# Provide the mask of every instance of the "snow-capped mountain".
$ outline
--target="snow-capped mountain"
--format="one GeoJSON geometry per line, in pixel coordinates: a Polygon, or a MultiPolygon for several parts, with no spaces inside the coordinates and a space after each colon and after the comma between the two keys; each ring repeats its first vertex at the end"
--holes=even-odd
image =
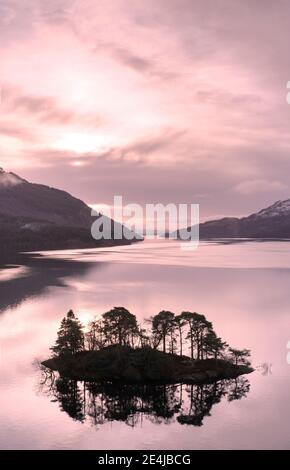
{"type": "MultiPolygon", "coordinates": [[[[253,214],[247,217],[240,218],[228,217],[217,220],[210,221],[200,224],[200,239],[223,238],[252,238],[267,239],[290,238],[290,199],[283,201],[278,201],[272,205],[253,214]]],[[[189,229],[180,229],[179,234],[183,231],[189,229]]]]}
{"type": "Polygon", "coordinates": [[[269,207],[261,210],[261,211],[255,214],[253,214],[257,217],[274,217],[290,215],[290,199],[288,199],[284,201],[278,201],[269,207]]]}

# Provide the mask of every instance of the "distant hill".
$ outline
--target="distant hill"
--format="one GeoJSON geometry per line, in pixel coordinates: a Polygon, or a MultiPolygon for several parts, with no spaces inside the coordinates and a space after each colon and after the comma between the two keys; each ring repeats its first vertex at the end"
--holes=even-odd
{"type": "MultiPolygon", "coordinates": [[[[262,210],[247,217],[240,218],[228,217],[217,220],[208,221],[199,225],[200,233],[200,239],[225,238],[257,238],[261,239],[290,238],[290,199],[283,201],[278,201],[269,207],[262,210]]],[[[183,232],[190,229],[180,229],[178,232],[178,237],[183,232]]]]}
{"type": "MultiPolygon", "coordinates": [[[[82,201],[63,191],[43,185],[31,183],[13,173],[6,172],[0,168],[0,252],[13,251],[29,251],[74,248],[85,248],[118,245],[131,243],[124,237],[121,241],[107,240],[95,241],[91,235],[91,225],[96,218],[91,217],[91,208],[82,201]]],[[[129,232],[128,228],[123,227],[123,233],[129,232]]],[[[136,234],[135,241],[140,238],[136,234]]]]}

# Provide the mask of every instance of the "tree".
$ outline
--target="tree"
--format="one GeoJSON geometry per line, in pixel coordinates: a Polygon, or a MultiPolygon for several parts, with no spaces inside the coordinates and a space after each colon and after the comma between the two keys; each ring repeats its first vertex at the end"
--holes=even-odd
{"type": "Polygon", "coordinates": [[[249,362],[250,354],[250,350],[246,349],[240,350],[232,348],[229,348],[229,351],[231,354],[235,364],[238,365],[250,365],[250,360],[249,362]]]}
{"type": "Polygon", "coordinates": [[[107,341],[105,337],[104,330],[104,325],[102,320],[95,320],[90,322],[88,327],[88,331],[85,336],[86,338],[87,346],[89,350],[97,350],[101,349],[105,346],[107,341]]]}
{"type": "Polygon", "coordinates": [[[169,311],[161,311],[151,319],[152,323],[153,342],[157,348],[161,341],[163,345],[163,352],[166,352],[166,340],[167,336],[171,334],[174,327],[174,320],[175,314],[169,311]]]}
{"type": "Polygon", "coordinates": [[[75,316],[71,309],[67,314],[67,316],[63,318],[57,335],[57,339],[55,345],[51,349],[55,355],[71,354],[75,354],[80,351],[84,350],[84,338],[83,327],[79,321],[75,316]]]}
{"type": "Polygon", "coordinates": [[[182,314],[179,315],[175,317],[175,322],[178,330],[179,336],[179,344],[180,356],[184,355],[183,354],[183,327],[185,326],[186,322],[182,314]]]}
{"type": "Polygon", "coordinates": [[[116,307],[111,310],[103,314],[103,323],[104,327],[103,330],[106,338],[108,342],[112,344],[116,343],[120,345],[133,345],[134,337],[138,335],[138,327],[137,323],[136,316],[132,314],[126,309],[122,307],[116,307]]]}
{"type": "Polygon", "coordinates": [[[148,346],[150,346],[150,336],[148,336],[147,331],[147,330],[143,328],[139,328],[139,330],[138,332],[140,344],[142,348],[148,346]]]}
{"type": "Polygon", "coordinates": [[[206,354],[206,357],[211,356],[212,356],[216,359],[222,356],[227,346],[228,346],[226,342],[223,342],[221,338],[219,338],[213,330],[210,330],[205,336],[203,345],[205,354],[206,354]]]}
{"type": "Polygon", "coordinates": [[[212,328],[212,324],[206,320],[205,316],[194,312],[182,312],[183,319],[187,322],[189,329],[188,336],[186,337],[190,339],[191,351],[191,358],[194,359],[194,348],[196,351],[196,359],[203,359],[204,351],[204,342],[205,336],[212,328]]]}
{"type": "Polygon", "coordinates": [[[189,331],[187,337],[187,339],[190,339],[191,359],[195,358],[194,357],[194,319],[195,313],[190,312],[186,311],[187,312],[182,312],[182,317],[187,324],[188,326],[189,331]]]}
{"type": "Polygon", "coordinates": [[[176,347],[177,342],[177,338],[176,333],[177,327],[175,322],[173,320],[172,327],[169,333],[169,351],[171,354],[175,354],[177,351],[177,345],[176,347]]]}

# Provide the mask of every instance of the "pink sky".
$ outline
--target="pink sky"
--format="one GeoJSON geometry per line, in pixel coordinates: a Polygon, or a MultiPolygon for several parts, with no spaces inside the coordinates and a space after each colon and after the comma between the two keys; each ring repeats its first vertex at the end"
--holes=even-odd
{"type": "Polygon", "coordinates": [[[0,165],[30,180],[63,188],[91,204],[112,204],[114,194],[122,195],[125,202],[150,203],[155,202],[200,203],[202,217],[248,213],[280,199],[289,198],[290,107],[286,102],[286,85],[290,77],[289,35],[290,27],[290,1],[254,0],[82,0],[0,0],[0,71],[1,93],[0,120],[0,165]]]}

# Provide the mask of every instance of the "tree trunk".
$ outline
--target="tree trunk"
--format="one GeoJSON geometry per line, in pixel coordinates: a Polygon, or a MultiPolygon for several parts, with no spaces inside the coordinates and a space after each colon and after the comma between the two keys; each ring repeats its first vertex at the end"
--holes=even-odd
{"type": "Polygon", "coordinates": [[[202,361],[204,359],[204,355],[203,342],[203,334],[201,334],[201,342],[200,346],[201,350],[201,357],[202,361]]]}
{"type": "Polygon", "coordinates": [[[191,331],[191,359],[195,358],[193,356],[193,335],[191,331]]]}
{"type": "Polygon", "coordinates": [[[181,328],[179,329],[180,341],[180,355],[181,357],[183,352],[182,345],[183,347],[182,342],[182,335],[181,328]]]}
{"type": "Polygon", "coordinates": [[[198,333],[197,335],[197,357],[199,361],[200,358],[200,338],[198,333]]]}

